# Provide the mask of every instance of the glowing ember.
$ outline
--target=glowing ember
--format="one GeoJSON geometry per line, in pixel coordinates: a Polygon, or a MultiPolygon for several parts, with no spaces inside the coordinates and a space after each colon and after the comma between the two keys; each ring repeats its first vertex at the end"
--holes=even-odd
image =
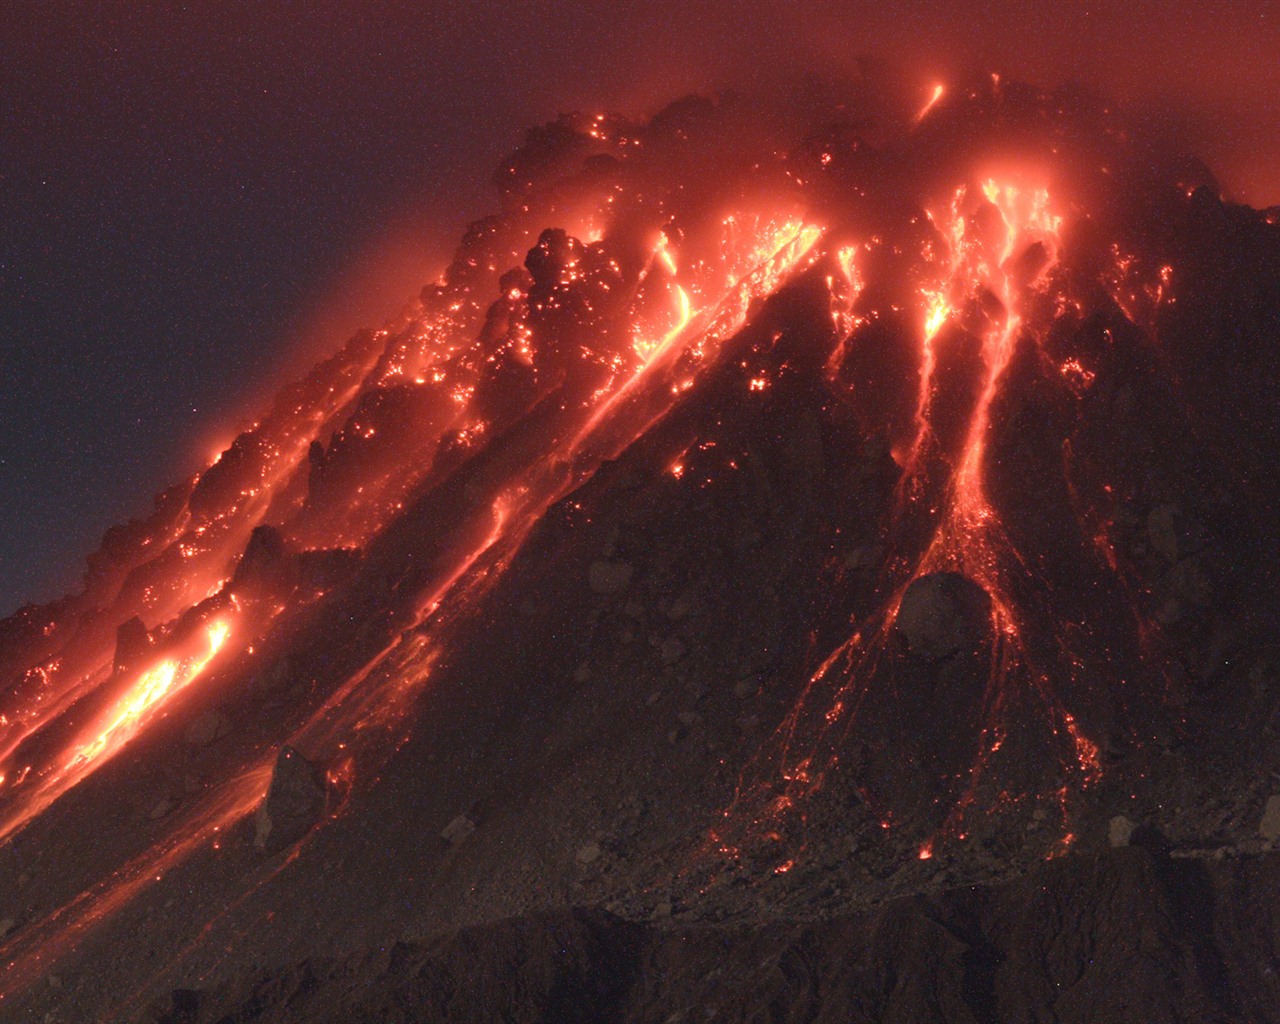
{"type": "Polygon", "coordinates": [[[925,118],[936,105],[944,94],[945,88],[943,84],[939,83],[934,85],[929,98],[913,119],[913,124],[919,125],[925,118]]]}

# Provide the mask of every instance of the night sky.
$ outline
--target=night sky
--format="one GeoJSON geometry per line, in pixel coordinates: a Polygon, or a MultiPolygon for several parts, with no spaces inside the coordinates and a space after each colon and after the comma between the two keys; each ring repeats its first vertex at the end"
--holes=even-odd
{"type": "Polygon", "coordinates": [[[385,320],[440,269],[466,222],[494,206],[488,176],[527,128],[564,110],[610,108],[642,116],[681,93],[714,87],[769,88],[804,71],[849,70],[862,53],[894,61],[924,84],[974,66],[1049,85],[1073,79],[1115,97],[1207,159],[1230,194],[1260,206],[1280,202],[1280,4],[1167,0],[1107,4],[989,3],[983,13],[937,14],[935,3],[543,3],[151,4],[0,3],[0,614],[75,588],[85,555],[110,523],[147,513],[154,491],[205,464],[278,385],[359,328],[385,320]]]}

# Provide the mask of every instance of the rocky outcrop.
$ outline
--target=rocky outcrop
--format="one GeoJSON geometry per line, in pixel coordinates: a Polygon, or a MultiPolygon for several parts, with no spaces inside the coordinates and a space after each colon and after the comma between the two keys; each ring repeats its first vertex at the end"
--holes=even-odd
{"type": "Polygon", "coordinates": [[[398,945],[383,953],[341,961],[310,961],[210,993],[175,992],[174,1007],[153,1016],[164,1024],[282,1021],[311,1024],[395,1021],[479,1022],[503,1019],[531,1024],[584,1021],[859,1022],[882,1024],[980,1024],[1031,1020],[1076,1024],[1280,1022],[1280,986],[1275,926],[1280,920],[1280,856],[1213,866],[1166,860],[1134,848],[1101,855],[1052,861],[1013,884],[905,898],[864,913],[818,922],[659,929],[591,909],[549,913],[465,929],[436,942],[398,945]]]}

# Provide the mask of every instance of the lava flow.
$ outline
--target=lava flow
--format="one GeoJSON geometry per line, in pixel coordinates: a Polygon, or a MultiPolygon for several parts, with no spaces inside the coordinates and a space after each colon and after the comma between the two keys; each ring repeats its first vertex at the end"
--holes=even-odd
{"type": "MultiPolygon", "coordinates": [[[[612,256],[606,241],[588,246],[561,232],[543,231],[523,268],[503,273],[502,298],[491,308],[479,342],[467,340],[478,324],[470,280],[443,282],[436,305],[399,328],[355,340],[342,375],[366,366],[366,388],[335,403],[338,384],[318,373],[278,400],[276,436],[264,449],[262,425],[241,436],[198,481],[191,495],[223,495],[229,506],[200,504],[200,526],[170,531],[170,546],[145,566],[172,563],[181,574],[194,574],[209,524],[283,518],[284,526],[257,529],[235,571],[186,617],[205,609],[230,609],[204,627],[205,646],[168,639],[186,630],[185,617],[140,634],[140,649],[166,648],[166,654],[137,670],[116,670],[98,685],[27,719],[9,757],[38,761],[8,790],[1,839],[18,833],[115,756],[186,695],[226,644],[242,659],[299,616],[332,614],[331,588],[350,578],[352,542],[390,544],[399,531],[416,531],[413,512],[439,522],[422,575],[399,581],[399,638],[366,655],[355,642],[346,675],[310,713],[285,721],[282,739],[349,766],[343,772],[372,772],[392,754],[454,620],[479,602],[547,510],[671,406],[747,316],[749,303],[778,287],[809,253],[819,232],[790,216],[739,211],[724,220],[724,243],[684,275],[664,231],[622,236],[612,256]],[[426,441],[426,469],[416,471],[404,456],[426,441]],[[65,729],[73,734],[56,755],[45,754],[45,742],[65,729]],[[308,464],[275,453],[311,444],[308,464]],[[87,726],[72,726],[85,706],[102,702],[87,726]],[[421,422],[402,415],[415,405],[431,427],[423,438],[421,422]],[[650,246],[647,257],[624,270],[637,245],[650,246]],[[385,340],[386,350],[370,369],[372,344],[385,340]],[[341,478],[341,519],[331,503],[341,478]],[[294,557],[281,547],[318,544],[294,557]],[[393,462],[369,447],[390,444],[393,462]],[[575,351],[566,337],[576,332],[584,343],[575,351]],[[307,412],[316,394],[324,414],[307,412]],[[614,351],[598,343],[616,337],[614,351]],[[581,297],[593,289],[595,306],[581,297]]],[[[86,912],[66,919],[78,934],[136,890],[136,879],[168,870],[254,809],[239,796],[183,821],[186,834],[116,870],[119,882],[84,889],[86,912]]],[[[31,945],[14,964],[13,984],[68,943],[56,916],[24,933],[31,945]]],[[[271,770],[275,747],[247,751],[254,779],[271,770]]],[[[503,228],[515,238],[527,237],[527,218],[517,215],[503,228]]],[[[161,578],[167,592],[189,593],[190,582],[161,578]]],[[[242,773],[219,785],[237,787],[242,773]]]]}
{"type": "Polygon", "coordinates": [[[149,723],[166,701],[197,680],[225,643],[230,629],[226,622],[218,621],[208,626],[204,643],[199,643],[195,651],[184,655],[174,653],[139,673],[112,702],[87,725],[54,760],[32,771],[26,766],[14,786],[21,785],[19,798],[9,800],[10,806],[0,822],[0,843],[115,756],[149,723]]]}
{"type": "MultiPolygon", "coordinates": [[[[962,834],[964,810],[974,802],[984,771],[1018,721],[1011,710],[1027,706],[1025,688],[1035,690],[1050,730],[1067,734],[1062,771],[1084,786],[1098,779],[1098,746],[1084,735],[1052,686],[1055,670],[1039,663],[1041,644],[1027,641],[1019,593],[1038,586],[1032,559],[1017,548],[988,497],[985,480],[992,412],[1020,342],[1030,346],[1039,361],[1050,359],[1041,346],[1053,319],[1044,310],[1061,309],[1066,298],[1055,290],[1054,272],[1062,245],[1063,218],[1052,211],[1048,188],[988,178],[979,186],[965,184],[955,190],[944,215],[925,214],[937,234],[922,247],[926,264],[940,265],[940,280],[920,288],[919,385],[913,434],[899,453],[902,472],[887,530],[899,540],[881,578],[879,608],[825,659],[762,756],[781,779],[781,793],[767,779],[744,792],[712,837],[724,852],[733,852],[743,822],[754,822],[778,839],[777,819],[802,810],[803,798],[822,787],[860,727],[859,716],[883,681],[896,637],[913,630],[900,624],[910,592],[934,594],[926,616],[969,615],[972,634],[941,654],[978,642],[984,618],[989,641],[988,667],[978,700],[982,714],[969,725],[983,737],[969,769],[955,777],[968,780],[943,815],[945,832],[962,834]],[[970,367],[957,366],[956,353],[970,341],[970,367]],[[745,801],[763,801],[753,813],[742,806],[745,801]],[[942,376],[946,364],[954,378],[942,376]]],[[[1067,832],[1066,788],[1052,787],[1067,832]]],[[[1080,663],[1064,641],[1056,657],[1080,663]]],[[[922,860],[932,856],[933,839],[920,848],[922,860]]],[[[888,821],[895,817],[891,805],[879,808],[888,821]]]]}
{"type": "MultiPolygon", "coordinates": [[[[357,337],[290,388],[200,474],[157,497],[151,516],[111,530],[90,562],[83,593],[12,617],[0,648],[0,857],[38,846],[65,867],[2,947],[6,999],[119,919],[163,913],[167,877],[214,878],[202,928],[177,946],[194,957],[216,922],[250,907],[367,804],[413,741],[436,730],[435,705],[473,716],[482,740],[442,771],[484,781],[490,738],[543,720],[529,692],[590,679],[603,659],[619,692],[660,660],[649,709],[697,674],[741,700],[776,700],[765,738],[720,759],[740,780],[705,849],[722,864],[762,850],[772,878],[803,873],[812,810],[839,791],[928,861],[987,821],[1048,822],[1036,854],[1055,855],[1074,843],[1081,795],[1103,783],[1104,753],[1139,744],[1176,717],[1169,639],[1206,605],[1205,532],[1171,499],[1156,443],[1117,445],[1111,429],[1143,400],[1175,394],[1187,357],[1162,346],[1184,294],[1179,253],[1154,224],[1195,218],[1206,194],[1186,167],[1154,170],[1111,111],[989,77],[899,108],[871,89],[783,115],[740,99],[681,101],[645,124],[605,115],[571,115],[535,131],[497,174],[502,210],[471,226],[450,266],[399,318],[357,337]],[[521,693],[482,696],[456,677],[487,648],[521,683],[521,693]],[[700,622],[716,585],[730,595],[717,628],[700,622]],[[639,622],[685,633],[635,645],[639,622]],[[92,859],[75,844],[91,817],[101,842],[92,859]],[[1155,538],[1145,547],[1118,543],[1136,521],[1155,538]],[[780,578],[748,585],[762,563],[780,578]]],[[[1194,391],[1148,416],[1169,437],[1202,420],[1194,391]]],[[[686,709],[666,737],[673,750],[704,713],[686,709]]],[[[444,831],[451,845],[478,828],[470,809],[444,831]]],[[[472,808],[502,787],[477,782],[472,808]]]]}

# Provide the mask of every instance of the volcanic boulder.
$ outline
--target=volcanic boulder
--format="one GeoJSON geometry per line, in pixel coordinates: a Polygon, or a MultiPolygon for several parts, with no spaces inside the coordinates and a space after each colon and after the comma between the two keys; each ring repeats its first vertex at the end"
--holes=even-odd
{"type": "Polygon", "coordinates": [[[150,653],[153,643],[148,630],[142,620],[136,615],[121,624],[117,629],[115,653],[113,663],[113,674],[120,675],[134,669],[150,653]]]}
{"type": "Polygon", "coordinates": [[[270,853],[276,853],[303,838],[324,814],[327,798],[326,780],[323,771],[287,744],[281,750],[276,762],[267,796],[258,809],[255,821],[255,848],[270,853]]]}
{"type": "Polygon", "coordinates": [[[990,634],[991,608],[990,598],[981,586],[959,573],[939,572],[924,575],[912,581],[904,595],[894,624],[912,652],[930,661],[940,660],[963,650],[976,648],[986,642],[990,634]]]}
{"type": "Polygon", "coordinates": [[[282,533],[278,528],[268,525],[260,525],[253,530],[243,555],[238,564],[230,588],[238,594],[243,594],[257,590],[287,590],[293,583],[294,567],[287,553],[282,533]]]}

